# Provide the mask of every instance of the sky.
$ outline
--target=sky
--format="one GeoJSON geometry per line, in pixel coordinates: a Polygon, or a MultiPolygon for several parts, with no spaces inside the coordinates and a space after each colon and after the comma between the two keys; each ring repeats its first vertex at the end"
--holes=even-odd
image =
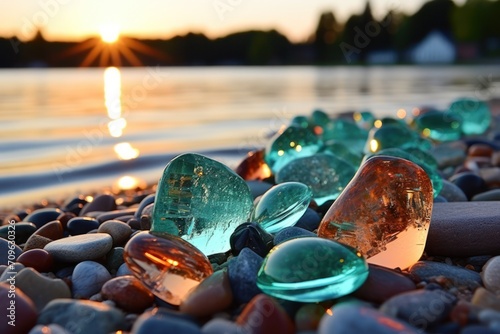
{"type": "MultiPolygon", "coordinates": [[[[23,41],[32,38],[37,26],[41,28],[47,40],[66,40],[77,41],[92,36],[98,36],[103,26],[119,27],[120,34],[140,38],[169,38],[175,35],[191,32],[202,32],[211,37],[222,36],[232,32],[250,29],[276,29],[295,42],[305,41],[314,30],[321,12],[332,10],[339,21],[344,22],[352,13],[361,13],[367,0],[188,0],[5,0],[0,0],[0,36],[9,37],[16,36],[23,41]]],[[[376,17],[380,17],[392,8],[402,12],[411,13],[417,10],[427,0],[371,0],[372,11],[376,17]]]]}

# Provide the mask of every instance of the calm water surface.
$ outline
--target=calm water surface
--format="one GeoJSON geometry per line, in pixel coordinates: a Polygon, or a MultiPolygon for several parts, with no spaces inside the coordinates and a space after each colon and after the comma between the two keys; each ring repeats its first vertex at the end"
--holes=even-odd
{"type": "Polygon", "coordinates": [[[0,207],[37,200],[43,197],[60,198],[82,191],[111,186],[132,186],[134,181],[156,182],[165,164],[175,155],[187,151],[205,153],[234,167],[249,149],[265,146],[269,136],[299,114],[307,114],[317,107],[333,114],[348,110],[370,110],[380,116],[393,115],[400,107],[409,111],[415,107],[430,105],[445,108],[455,97],[479,95],[479,84],[489,81],[496,68],[492,66],[469,67],[345,67],[323,68],[312,67],[190,68],[26,69],[0,71],[0,207]]]}

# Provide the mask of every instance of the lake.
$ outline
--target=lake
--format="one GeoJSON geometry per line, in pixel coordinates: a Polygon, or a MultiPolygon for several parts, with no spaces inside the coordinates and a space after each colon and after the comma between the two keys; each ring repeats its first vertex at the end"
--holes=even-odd
{"type": "Polygon", "coordinates": [[[479,87],[490,81],[496,70],[496,66],[382,67],[230,67],[66,69],[26,69],[0,70],[0,207],[30,202],[44,198],[60,198],[93,189],[134,186],[134,182],[156,183],[167,161],[180,152],[201,152],[234,167],[250,149],[264,147],[270,136],[291,120],[295,115],[308,114],[317,107],[333,115],[348,110],[370,110],[378,116],[394,116],[399,108],[410,112],[414,107],[429,106],[444,108],[455,98],[466,96],[485,98],[489,97],[479,87]]]}

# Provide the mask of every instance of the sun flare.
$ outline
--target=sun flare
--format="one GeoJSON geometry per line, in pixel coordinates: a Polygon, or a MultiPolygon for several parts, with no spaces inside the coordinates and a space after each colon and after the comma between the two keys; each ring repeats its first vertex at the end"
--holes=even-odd
{"type": "Polygon", "coordinates": [[[101,40],[105,42],[111,44],[117,41],[119,37],[120,33],[119,28],[117,25],[113,24],[106,24],[102,26],[101,26],[100,30],[101,40]]]}

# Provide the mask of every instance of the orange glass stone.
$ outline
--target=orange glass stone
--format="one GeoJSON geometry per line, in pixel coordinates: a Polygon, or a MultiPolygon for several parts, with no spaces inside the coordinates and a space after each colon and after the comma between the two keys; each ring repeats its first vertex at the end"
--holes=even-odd
{"type": "Polygon", "coordinates": [[[356,248],[364,254],[368,262],[391,268],[406,268],[417,262],[423,253],[430,223],[433,201],[433,188],[428,176],[423,169],[414,163],[401,158],[385,156],[375,156],[366,161],[360,168],[354,177],[330,208],[322,220],[318,232],[320,237],[334,240],[356,248]]]}
{"type": "Polygon", "coordinates": [[[272,174],[271,170],[267,164],[264,160],[264,149],[253,151],[248,153],[244,160],[242,160],[236,169],[236,173],[242,178],[247,181],[259,180],[263,180],[271,176],[272,174]]]}

